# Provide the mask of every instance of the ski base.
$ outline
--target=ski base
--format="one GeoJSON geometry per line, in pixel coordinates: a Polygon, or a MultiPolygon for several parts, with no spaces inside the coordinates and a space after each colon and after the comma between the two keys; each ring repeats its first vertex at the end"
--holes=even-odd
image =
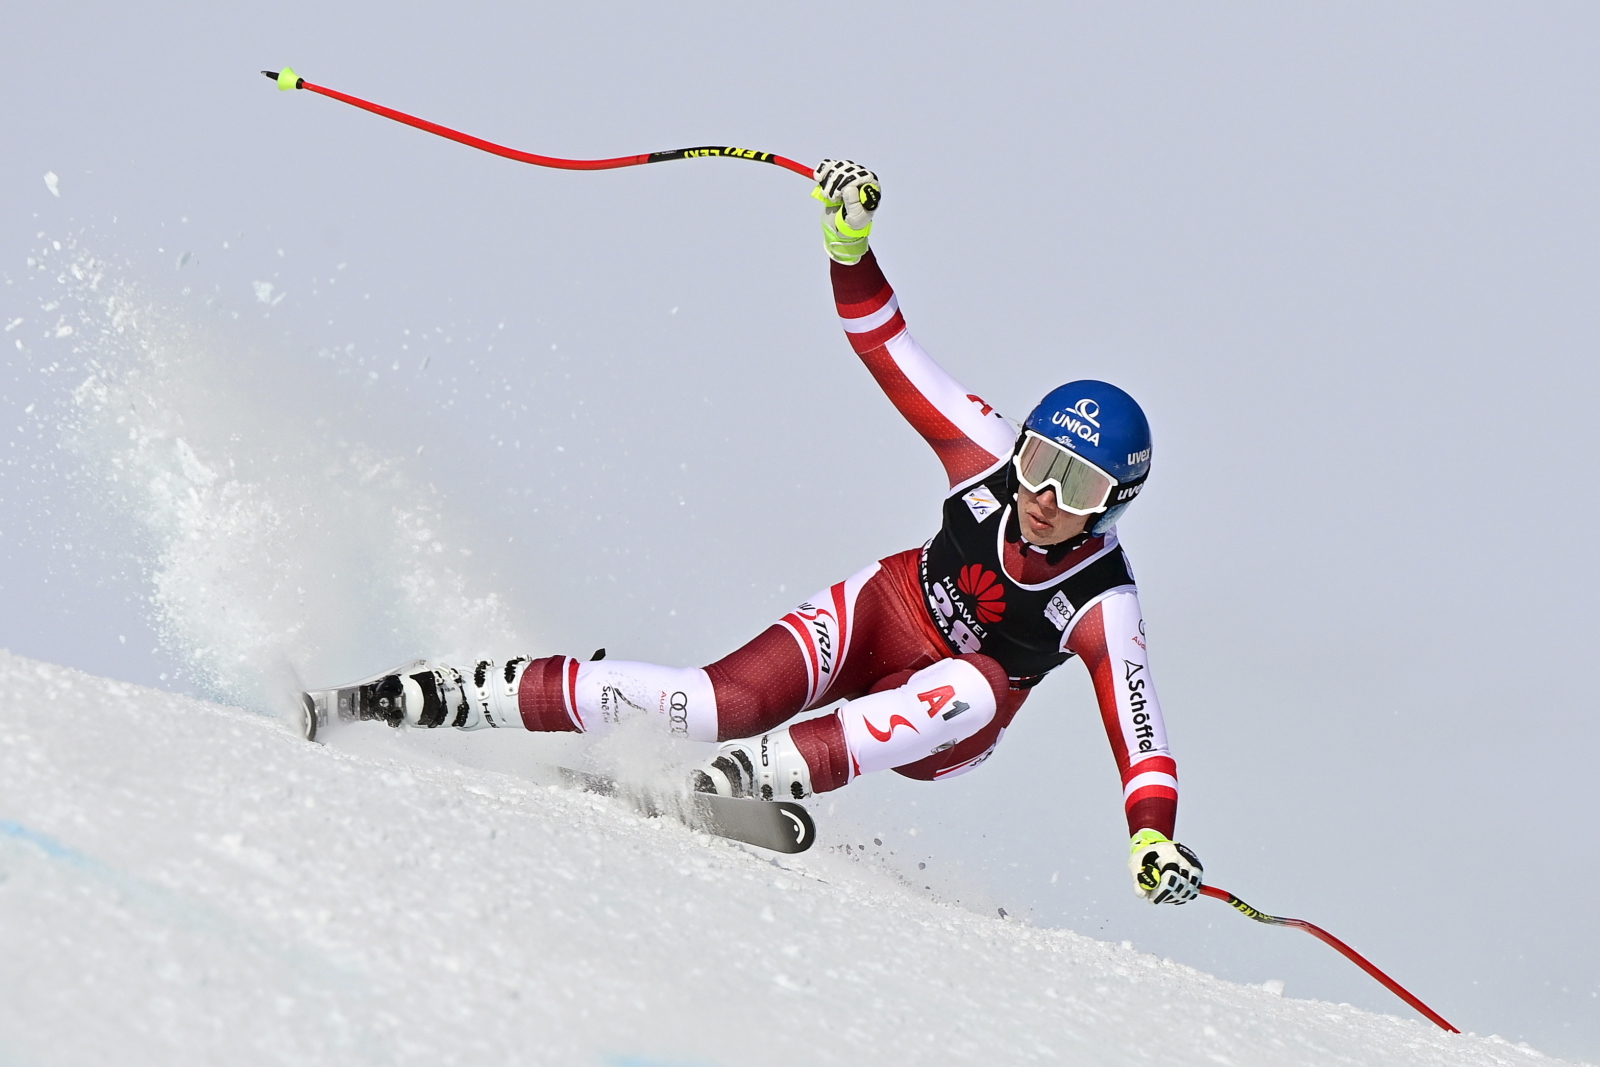
{"type": "Polygon", "coordinates": [[[631,789],[606,776],[562,767],[558,771],[566,782],[585,791],[625,800],[646,816],[674,815],[693,828],[718,836],[782,853],[793,854],[807,851],[815,841],[815,826],[808,810],[796,802],[730,798],[714,794],[690,793],[667,795],[631,789]]]}

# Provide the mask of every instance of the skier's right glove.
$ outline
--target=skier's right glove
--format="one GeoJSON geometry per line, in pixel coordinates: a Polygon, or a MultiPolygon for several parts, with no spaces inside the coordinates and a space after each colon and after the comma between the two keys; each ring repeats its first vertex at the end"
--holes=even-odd
{"type": "Polygon", "coordinates": [[[1156,904],[1163,903],[1183,904],[1197,898],[1203,883],[1203,867],[1197,856],[1185,846],[1171,841],[1162,834],[1152,829],[1142,829],[1132,837],[1129,866],[1134,877],[1136,894],[1156,904]]]}
{"type": "Polygon", "coordinates": [[[845,265],[854,265],[865,255],[872,226],[872,218],[881,200],[881,183],[873,172],[852,161],[824,159],[814,172],[817,186],[811,194],[825,205],[822,222],[825,246],[829,257],[845,265]]]}

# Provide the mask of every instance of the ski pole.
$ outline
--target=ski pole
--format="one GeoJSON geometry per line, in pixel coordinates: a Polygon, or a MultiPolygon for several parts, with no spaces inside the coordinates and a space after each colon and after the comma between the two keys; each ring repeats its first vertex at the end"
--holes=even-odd
{"type": "Polygon", "coordinates": [[[1200,891],[1204,895],[1223,901],[1251,919],[1270,925],[1292,927],[1304,930],[1334,948],[1435,1024],[1449,1032],[1460,1033],[1458,1029],[1354,950],[1331,934],[1304,920],[1269,915],[1259,911],[1227,891],[1211,885],[1203,885],[1200,891]]]}
{"type": "Polygon", "coordinates": [[[721,157],[750,160],[779,166],[811,179],[814,172],[809,166],[772,153],[729,146],[700,146],[603,159],[579,160],[540,155],[506,147],[424,119],[322,86],[311,84],[287,67],[280,72],[260,71],[275,82],[280,90],[304,89],[351,105],[390,119],[498,156],[542,167],[570,170],[605,170],[688,158],[721,157]]]}

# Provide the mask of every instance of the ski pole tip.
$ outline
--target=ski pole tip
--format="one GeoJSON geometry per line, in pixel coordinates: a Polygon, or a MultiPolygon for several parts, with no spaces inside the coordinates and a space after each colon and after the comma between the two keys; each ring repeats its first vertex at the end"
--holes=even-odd
{"type": "Polygon", "coordinates": [[[291,68],[286,67],[280,72],[262,70],[260,73],[276,82],[281,92],[301,88],[304,81],[291,68]]]}

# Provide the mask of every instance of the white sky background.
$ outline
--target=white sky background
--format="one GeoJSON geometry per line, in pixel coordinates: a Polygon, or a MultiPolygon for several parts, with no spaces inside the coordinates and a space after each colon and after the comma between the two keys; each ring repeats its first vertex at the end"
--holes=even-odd
{"type": "MultiPolygon", "coordinates": [[[[452,556],[476,588],[501,593],[531,649],[703,663],[742,643],[799,598],[933,532],[942,485],[937,462],[882,397],[837,330],[807,184],[780,169],[712,160],[589,175],[542,171],[489,157],[305,93],[280,95],[256,70],[291,64],[309,79],[533,151],[592,157],[700,144],[746,144],[803,159],[848,155],[878,169],[887,191],[874,242],[918,339],[962,381],[1015,418],[1061,380],[1103,376],[1142,399],[1155,429],[1154,479],[1122,530],[1142,587],[1155,671],[1184,785],[1180,830],[1215,880],[1263,909],[1309,918],[1352,943],[1464,1028],[1600,1060],[1594,713],[1596,402],[1596,10],[1590,5],[891,6],[355,4],[186,5],[8,11],[0,48],[9,90],[0,119],[0,318],[8,444],[0,458],[0,643],[26,655],[148,683],[184,664],[152,647],[136,532],[77,493],[52,417],[81,378],[76,336],[56,339],[58,283],[25,259],[72,237],[203,339],[207,416],[293,433],[321,418],[443,495],[452,556]]],[[[1251,981],[1285,978],[1288,993],[1403,1011],[1382,989],[1308,937],[1258,927],[1211,903],[1155,912],[1127,889],[1118,787],[1085,677],[1071,665],[1037,691],[994,759],[973,776],[932,786],[884,775],[839,794],[836,821],[886,835],[937,889],[1251,981]]],[[[311,618],[316,654],[297,666],[327,682],[433,650],[311,618]]],[[[547,739],[463,737],[482,753],[547,739]]]]}

